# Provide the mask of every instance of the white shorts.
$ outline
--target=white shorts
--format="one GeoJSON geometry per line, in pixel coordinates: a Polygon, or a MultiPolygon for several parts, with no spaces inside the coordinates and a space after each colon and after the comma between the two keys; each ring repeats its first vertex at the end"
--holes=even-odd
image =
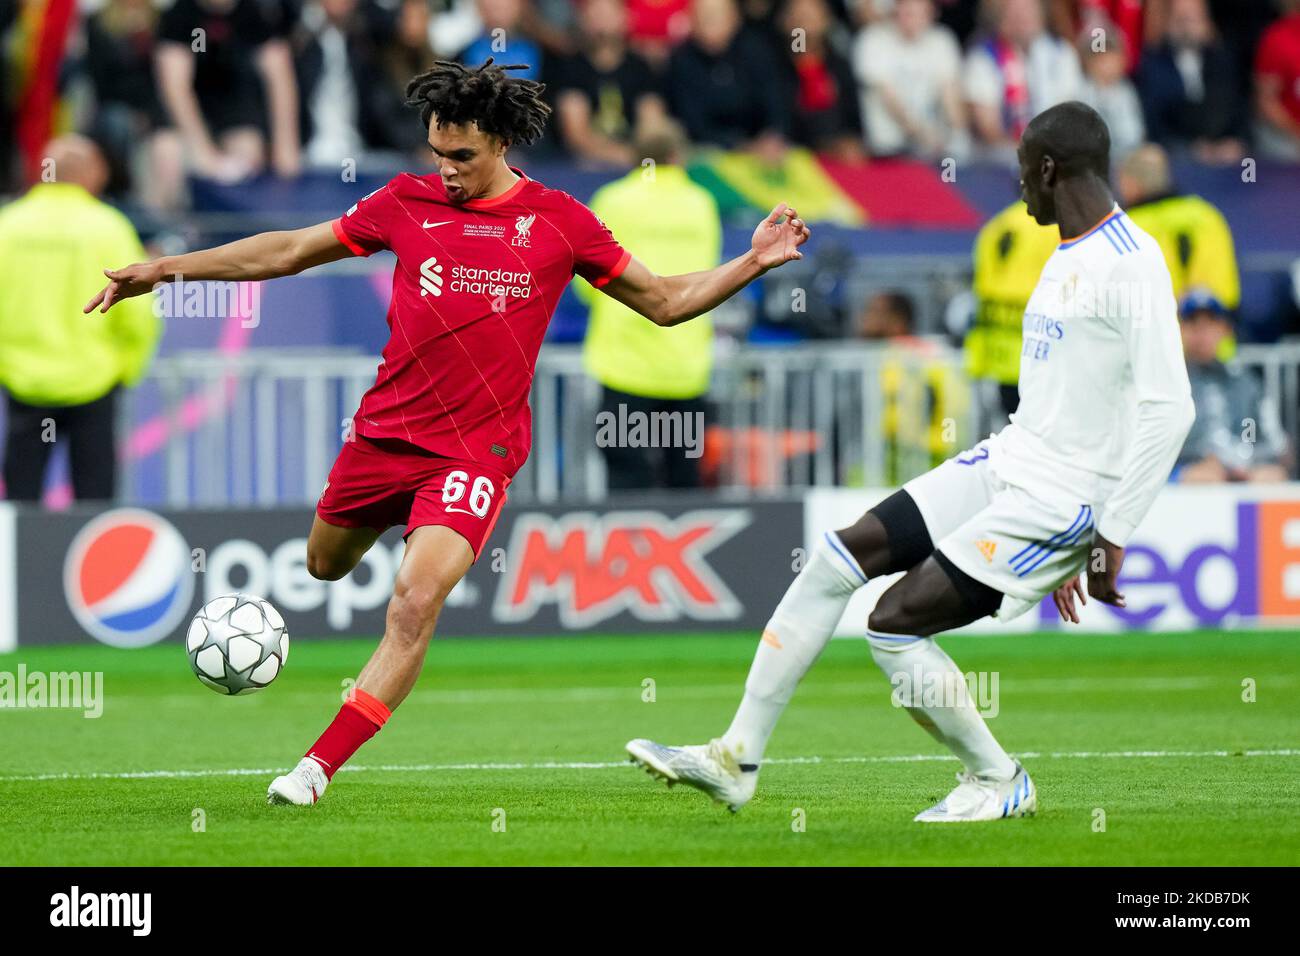
{"type": "Polygon", "coordinates": [[[1000,450],[997,436],[992,436],[970,450],[944,462],[935,469],[906,483],[903,487],[914,500],[935,545],[957,568],[1005,596],[995,616],[1000,620],[1011,620],[1036,606],[1044,597],[1084,569],[1092,543],[1093,531],[1100,516],[1099,503],[1061,489],[1035,486],[1032,492],[1021,485],[1009,484],[999,476],[1000,450]]]}

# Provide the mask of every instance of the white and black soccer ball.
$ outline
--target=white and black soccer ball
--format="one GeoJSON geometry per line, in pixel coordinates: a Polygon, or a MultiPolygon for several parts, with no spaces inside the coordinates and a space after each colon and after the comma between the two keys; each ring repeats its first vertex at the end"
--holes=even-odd
{"type": "Polygon", "coordinates": [[[269,685],[281,671],[287,661],[289,638],[282,615],[267,601],[252,595],[237,593],[214,598],[202,607],[192,620],[187,636],[186,645],[190,665],[198,679],[215,692],[232,696],[252,693],[269,685]]]}

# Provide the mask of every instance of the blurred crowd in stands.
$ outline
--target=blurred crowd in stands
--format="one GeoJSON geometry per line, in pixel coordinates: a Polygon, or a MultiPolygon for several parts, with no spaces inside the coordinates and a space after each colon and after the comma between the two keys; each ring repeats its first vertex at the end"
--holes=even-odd
{"type": "MultiPolygon", "coordinates": [[[[267,170],[286,177],[382,154],[400,160],[420,151],[425,136],[403,102],[407,80],[439,58],[528,64],[527,75],[544,80],[556,114],[549,137],[536,151],[594,167],[626,169],[637,161],[632,148],[638,130],[666,116],[676,118],[694,144],[748,150],[776,162],[792,144],[849,158],[901,155],[1008,160],[1029,117],[1055,102],[1076,98],[1094,104],[1111,126],[1117,160],[1145,140],[1210,163],[1237,163],[1245,154],[1300,161],[1300,0],[170,0],[83,0],[58,83],[76,128],[101,142],[113,162],[112,194],[133,188],[138,199],[156,210],[183,208],[187,173],[231,183],[267,170]]],[[[5,76],[17,77],[26,58],[23,10],[41,0],[0,0],[0,46],[5,76]]],[[[15,105],[11,95],[0,106],[0,143],[11,144],[15,105]]],[[[5,155],[3,192],[22,187],[13,155],[5,155]]]]}
{"type": "MultiPolygon", "coordinates": [[[[1180,332],[1197,416],[1169,480],[1180,483],[1269,482],[1289,480],[1294,474],[1296,450],[1281,420],[1281,410],[1255,371],[1232,360],[1235,331],[1231,312],[1212,291],[1198,286],[1180,301],[1180,332]]],[[[994,400],[987,403],[980,433],[1001,427],[1018,403],[1017,371],[1005,376],[989,376],[978,335],[966,335],[967,376],[959,375],[935,353],[935,339],[916,335],[915,305],[905,292],[890,289],[872,296],[858,315],[854,329],[857,338],[889,346],[880,381],[886,406],[881,424],[886,450],[886,481],[898,485],[914,474],[918,460],[933,468],[952,455],[953,444],[943,425],[980,398],[972,390],[985,380],[999,386],[994,400]],[[913,393],[919,388],[925,392],[919,401],[913,393]]]]}
{"type": "MultiPolygon", "coordinates": [[[[543,80],[555,114],[546,138],[517,157],[610,173],[590,204],[651,267],[672,273],[710,267],[720,256],[722,223],[713,197],[680,168],[698,147],[746,152],[775,167],[797,146],[848,162],[889,157],[1012,165],[1016,141],[1031,117],[1056,102],[1082,98],[1104,115],[1112,134],[1116,190],[1129,216],[1160,243],[1172,274],[1199,418],[1178,465],[1179,481],[1273,480],[1295,465],[1294,447],[1258,377],[1233,361],[1242,291],[1232,233],[1218,208],[1174,187],[1170,159],[1230,167],[1249,157],[1300,163],[1300,0],[79,0],[52,91],[55,139],[39,155],[82,156],[78,214],[59,235],[69,254],[103,264],[102,242],[139,247],[125,219],[91,198],[101,194],[156,223],[184,219],[192,179],[233,185],[265,174],[288,179],[308,173],[429,166],[424,129],[404,101],[407,82],[439,59],[526,65],[521,75],[543,80]],[[648,157],[662,168],[648,204],[639,164],[648,157]],[[1238,433],[1243,420],[1258,424],[1248,441],[1238,433]]],[[[905,462],[951,454],[944,424],[972,402],[995,418],[1016,408],[1021,319],[1040,270],[1060,239],[1055,228],[1036,225],[1018,200],[985,222],[974,243],[972,291],[963,309],[947,308],[947,330],[964,351],[965,376],[938,357],[913,289],[876,287],[863,303],[834,293],[854,270],[852,256],[833,242],[785,277],[814,298],[796,314],[780,283],[765,290],[786,340],[852,337],[887,342],[902,359],[883,371],[890,480],[905,480],[905,462]]],[[[592,310],[585,327],[587,371],[602,385],[602,405],[691,412],[703,407],[710,384],[712,324],[701,319],[671,342],[648,342],[656,332],[615,302],[576,292],[592,310]]],[[[77,0],[0,0],[0,193],[20,194],[37,175],[19,156],[24,89],[42,56],[42,26],[77,0]]],[[[98,383],[70,359],[52,380],[20,389],[13,376],[34,366],[11,347],[0,378],[8,397],[9,440],[37,441],[32,427],[49,407],[77,408],[85,433],[108,433],[114,393],[143,371],[142,361],[124,360],[131,373],[98,383]]],[[[39,186],[0,217],[0,245],[26,243],[35,225],[68,216],[70,192],[39,186]]],[[[607,455],[612,487],[636,487],[653,473],[670,486],[692,486],[702,479],[694,463],[636,459],[607,455]]],[[[48,272],[13,265],[0,294],[0,340],[45,319],[29,314],[24,283],[45,281],[48,272]]],[[[30,473],[6,475],[11,494],[37,495],[45,459],[32,455],[30,473]]],[[[150,350],[159,330],[131,331],[120,343],[106,327],[104,349],[150,350]]],[[[111,475],[73,469],[90,498],[111,495],[111,475]]],[[[97,268],[77,266],[94,283],[97,268]]]]}

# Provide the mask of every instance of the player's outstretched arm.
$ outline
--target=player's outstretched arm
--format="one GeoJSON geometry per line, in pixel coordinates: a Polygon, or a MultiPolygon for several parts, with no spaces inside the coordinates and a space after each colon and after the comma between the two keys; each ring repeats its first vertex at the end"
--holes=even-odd
{"type": "Polygon", "coordinates": [[[749,251],[710,270],[670,276],[658,276],[634,257],[621,274],[600,289],[607,294],[661,326],[672,326],[708,312],[767,271],[793,259],[803,258],[799,248],[810,237],[810,230],[793,209],[781,202],[756,228],[749,251]]]}
{"type": "Polygon", "coordinates": [[[331,223],[327,222],[297,230],[268,232],[209,249],[173,256],[168,256],[114,270],[103,270],[110,282],[82,309],[87,314],[97,309],[106,313],[116,301],[149,292],[159,283],[182,278],[197,280],[255,281],[292,275],[314,266],[354,255],[336,236],[331,223]]]}

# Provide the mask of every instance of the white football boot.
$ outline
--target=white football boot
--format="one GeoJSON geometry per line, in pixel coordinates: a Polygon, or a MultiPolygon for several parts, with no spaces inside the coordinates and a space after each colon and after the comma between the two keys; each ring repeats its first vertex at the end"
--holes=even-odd
{"type": "Polygon", "coordinates": [[[1012,817],[1033,816],[1037,809],[1037,790],[1025,769],[1017,762],[1015,775],[1008,781],[991,780],[966,772],[957,774],[959,785],[937,804],[917,815],[913,820],[924,823],[985,821],[1012,817]]]}
{"type": "Polygon", "coordinates": [[[303,757],[292,771],[273,780],[268,789],[267,799],[269,804],[289,804],[303,806],[311,806],[323,796],[329,780],[320,764],[309,757],[303,757]]]}
{"type": "Polygon", "coordinates": [[[709,744],[674,747],[662,745],[647,739],[634,739],[625,746],[633,762],[644,768],[651,776],[665,780],[669,787],[679,782],[700,790],[710,797],[715,803],[724,804],[734,813],[751,800],[755,790],[758,774],[758,766],[739,764],[721,740],[714,738],[709,744]]]}

